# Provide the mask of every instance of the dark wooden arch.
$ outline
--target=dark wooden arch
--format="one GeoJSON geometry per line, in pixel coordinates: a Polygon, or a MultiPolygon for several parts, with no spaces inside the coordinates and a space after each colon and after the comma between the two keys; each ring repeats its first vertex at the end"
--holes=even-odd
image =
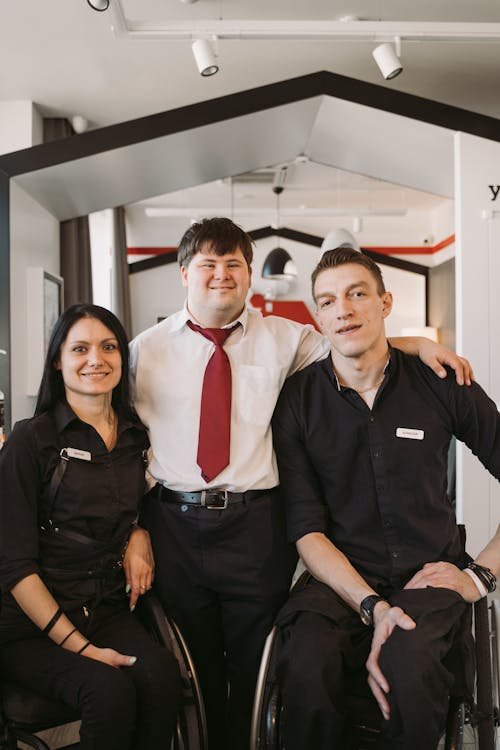
{"type": "Polygon", "coordinates": [[[10,302],[10,180],[25,174],[172,134],[322,95],[326,95],[456,131],[460,131],[500,142],[500,120],[470,111],[392,89],[325,71],[315,73],[229,95],[129,121],[0,156],[0,349],[7,349],[7,355],[0,355],[0,387],[4,391],[6,424],[9,428],[11,419],[10,302]]]}

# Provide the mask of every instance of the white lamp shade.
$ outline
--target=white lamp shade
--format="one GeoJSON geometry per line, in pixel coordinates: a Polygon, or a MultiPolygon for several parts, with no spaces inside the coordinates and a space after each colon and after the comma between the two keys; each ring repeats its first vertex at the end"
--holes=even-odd
{"type": "Polygon", "coordinates": [[[321,246],[321,251],[324,252],[328,250],[332,250],[338,247],[342,247],[351,248],[359,252],[360,252],[360,248],[359,244],[353,235],[347,230],[343,228],[337,228],[330,231],[325,237],[321,246]]]}
{"type": "Polygon", "coordinates": [[[403,68],[399,59],[393,47],[390,43],[383,43],[375,48],[372,53],[373,56],[381,72],[385,79],[392,79],[402,72],[403,68]]]}
{"type": "Polygon", "coordinates": [[[192,44],[192,50],[199,73],[203,76],[211,76],[218,72],[219,68],[216,62],[216,56],[211,43],[207,38],[198,38],[192,44]]]}
{"type": "Polygon", "coordinates": [[[88,3],[94,10],[99,11],[105,11],[108,9],[110,0],[87,0],[88,3]]]}

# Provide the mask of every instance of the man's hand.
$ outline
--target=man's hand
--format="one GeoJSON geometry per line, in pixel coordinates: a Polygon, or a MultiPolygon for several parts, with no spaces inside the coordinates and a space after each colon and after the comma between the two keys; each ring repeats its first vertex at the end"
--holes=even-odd
{"type": "Polygon", "coordinates": [[[449,349],[429,339],[419,337],[418,342],[418,355],[422,361],[434,371],[440,378],[445,378],[447,374],[443,365],[447,365],[454,370],[457,384],[462,385],[471,385],[474,375],[472,368],[468,360],[458,355],[449,349]]]}
{"type": "Polygon", "coordinates": [[[383,715],[384,719],[389,720],[390,710],[386,695],[390,691],[390,687],[378,664],[381,646],[388,640],[396,626],[406,630],[414,629],[417,625],[401,608],[388,606],[386,602],[379,602],[376,606],[374,612],[374,620],[375,624],[370,653],[366,663],[366,667],[368,671],[368,683],[383,715]]]}
{"type": "Polygon", "coordinates": [[[123,564],[126,580],[126,588],[127,594],[130,590],[130,610],[134,610],[139,596],[145,593],[150,589],[154,578],[154,558],[150,540],[149,533],[144,529],[137,527],[131,533],[125,554],[123,564]]]}
{"type": "Polygon", "coordinates": [[[451,563],[445,562],[426,563],[421,570],[416,573],[404,587],[406,589],[417,589],[429,587],[450,589],[455,591],[461,595],[465,601],[472,603],[480,599],[481,595],[473,580],[465,573],[456,566],[451,563]]]}

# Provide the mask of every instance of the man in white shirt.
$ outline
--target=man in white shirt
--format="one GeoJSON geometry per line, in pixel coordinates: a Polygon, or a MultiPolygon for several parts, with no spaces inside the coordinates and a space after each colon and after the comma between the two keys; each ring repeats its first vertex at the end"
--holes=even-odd
{"type": "MultiPolygon", "coordinates": [[[[310,326],[304,326],[282,318],[266,316],[244,305],[251,282],[252,243],[248,235],[228,219],[214,218],[190,226],[180,242],[178,257],[187,297],[185,308],[141,334],[131,344],[131,369],[137,412],[149,431],[152,449],[150,472],[158,484],[149,496],[143,522],[150,532],[157,567],[155,585],[162,602],[180,626],[198,669],[207,712],[210,750],[247,750],[251,709],[262,646],[276,614],[287,595],[296,560],[294,549],[287,543],[270,423],[278,395],[287,376],[328,354],[329,344],[310,326]],[[213,477],[203,467],[199,429],[203,421],[201,401],[205,371],[217,347],[204,335],[214,329],[233,328],[223,346],[232,373],[229,453],[226,465],[213,477]]],[[[464,382],[464,363],[450,352],[438,350],[441,361],[457,369],[457,380],[464,382]]],[[[428,341],[427,361],[440,375],[446,372],[437,362],[435,346],[428,341]]],[[[415,343],[404,347],[415,354],[415,343]]],[[[219,416],[216,406],[212,419],[219,416]]]]}

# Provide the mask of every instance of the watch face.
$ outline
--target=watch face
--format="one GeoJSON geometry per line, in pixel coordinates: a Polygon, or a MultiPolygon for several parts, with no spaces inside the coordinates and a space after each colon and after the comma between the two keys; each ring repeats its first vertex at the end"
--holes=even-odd
{"type": "Polygon", "coordinates": [[[370,611],[364,607],[362,606],[361,605],[360,612],[360,617],[363,624],[368,626],[372,624],[372,615],[373,609],[370,611]]]}
{"type": "Polygon", "coordinates": [[[366,625],[369,626],[373,624],[373,611],[375,606],[377,602],[383,599],[380,595],[368,595],[361,603],[359,612],[361,621],[366,625]]]}

